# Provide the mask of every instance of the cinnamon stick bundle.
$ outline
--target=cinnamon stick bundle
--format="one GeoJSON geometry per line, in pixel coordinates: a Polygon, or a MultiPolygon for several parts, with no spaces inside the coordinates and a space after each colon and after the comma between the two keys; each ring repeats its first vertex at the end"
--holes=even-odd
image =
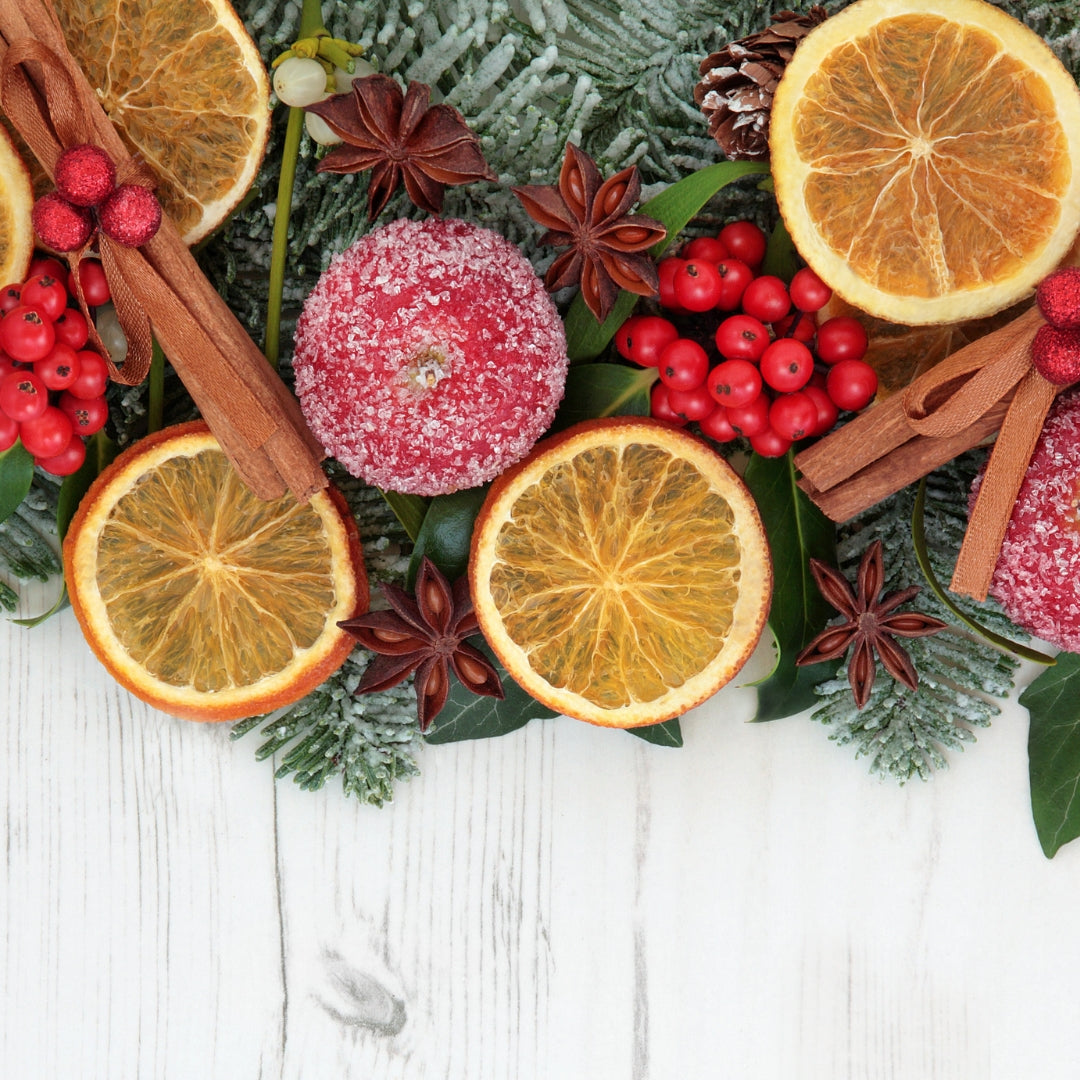
{"type": "MultiPolygon", "coordinates": [[[[172,222],[165,216],[157,234],[139,250],[101,240],[101,256],[121,320],[137,339],[154,334],[241,477],[258,496],[273,499],[288,489],[304,500],[328,483],[319,463],[324,453],[308,429],[296,401],[198,267],[172,222]]],[[[49,0],[0,0],[0,105],[51,178],[59,153],[68,145],[93,142],[112,156],[119,176],[137,175],[140,171],[68,49],[49,0]]],[[[138,381],[145,372],[124,370],[124,381],[138,381]]]]}

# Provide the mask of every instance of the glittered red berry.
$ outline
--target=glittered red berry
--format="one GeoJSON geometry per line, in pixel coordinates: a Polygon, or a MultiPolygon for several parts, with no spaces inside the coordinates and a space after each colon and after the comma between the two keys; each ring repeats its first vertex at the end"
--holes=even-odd
{"type": "Polygon", "coordinates": [[[54,172],[54,179],[58,193],[70,203],[80,207],[92,207],[100,205],[114,189],[116,181],[115,167],[109,155],[102,148],[89,144],[81,144],[64,149],[57,160],[54,172]]]}
{"type": "Polygon", "coordinates": [[[1043,280],[1036,289],[1036,300],[1041,312],[1048,323],[1059,329],[1069,329],[1080,328],[1080,267],[1065,267],[1056,271],[1043,280]]]}
{"type": "Polygon", "coordinates": [[[102,231],[113,240],[125,246],[138,247],[148,242],[157,232],[161,222],[162,213],[160,204],[154,192],[149,188],[134,184],[123,184],[116,188],[99,210],[99,218],[102,231]]]}
{"type": "Polygon", "coordinates": [[[1032,343],[1032,364],[1047,381],[1060,386],[1064,386],[1080,380],[1080,329],[1061,329],[1048,324],[1039,328],[1032,343]]]}
{"type": "Polygon", "coordinates": [[[35,201],[32,213],[32,220],[35,232],[44,245],[58,252],[70,252],[81,248],[89,239],[93,230],[93,223],[88,210],[69,203],[56,191],[42,196],[35,201]]]}

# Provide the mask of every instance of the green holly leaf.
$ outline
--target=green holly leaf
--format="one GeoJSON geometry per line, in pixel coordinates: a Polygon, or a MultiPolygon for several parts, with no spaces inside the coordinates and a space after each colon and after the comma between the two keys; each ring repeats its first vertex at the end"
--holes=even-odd
{"type": "Polygon", "coordinates": [[[34,468],[33,458],[18,439],[10,448],[0,453],[0,522],[5,521],[22,503],[29,491],[33,480],[34,468]]]}
{"type": "Polygon", "coordinates": [[[531,720],[555,717],[558,713],[538,703],[511,678],[483,639],[474,636],[469,641],[478,647],[493,663],[501,679],[505,695],[503,699],[475,695],[464,687],[456,678],[451,678],[451,689],[446,703],[435,719],[425,738],[430,743],[442,743],[494,737],[507,734],[522,727],[531,720]]]}
{"type": "Polygon", "coordinates": [[[1027,687],[1017,700],[1029,710],[1030,721],[1028,743],[1030,784],[1033,819],[1044,854],[1050,859],[1065,844],[1080,836],[1080,692],[1080,655],[1065,653],[1058,655],[1056,666],[1046,670],[1027,687]]]}
{"type": "Polygon", "coordinates": [[[63,540],[80,502],[94,480],[117,456],[119,449],[116,443],[101,430],[88,440],[86,459],[78,471],[64,478],[59,491],[57,510],[57,525],[59,538],[63,540]]]}
{"type": "Polygon", "coordinates": [[[656,368],[639,368],[613,363],[581,364],[569,370],[565,395],[553,425],[553,430],[561,430],[583,420],[619,415],[649,416],[650,410],[650,390],[659,375],[656,368]]]}
{"type": "Polygon", "coordinates": [[[758,686],[758,710],[754,720],[765,721],[792,715],[818,704],[813,688],[833,675],[838,664],[823,663],[799,668],[794,661],[799,652],[836,614],[820,594],[809,568],[810,557],[836,564],[835,526],[797,486],[792,451],[780,458],[766,458],[753,453],[744,477],[758,505],[771,550],[774,578],[769,624],[776,641],[778,655],[773,671],[758,686]]]}
{"type": "Polygon", "coordinates": [[[422,526],[428,507],[429,500],[420,496],[389,491],[380,490],[383,497],[392,510],[411,540],[416,540],[422,526]]]}
{"type": "Polygon", "coordinates": [[[679,719],[676,718],[663,723],[627,729],[633,735],[655,745],[671,747],[683,747],[683,738],[679,719]]]}
{"type": "MultiPolygon", "coordinates": [[[[639,207],[637,211],[663,223],[667,231],[666,238],[650,248],[650,254],[656,259],[673,244],[683,229],[715,194],[728,184],[749,174],[768,174],[768,165],[746,161],[726,161],[703,168],[671,185],[639,207]]],[[[600,324],[585,304],[579,292],[572,302],[565,321],[568,352],[571,362],[588,360],[599,356],[632,311],[638,299],[637,295],[623,291],[607,318],[600,324]]]]}
{"type": "Polygon", "coordinates": [[[407,574],[407,587],[413,589],[421,558],[426,555],[451,583],[467,571],[473,527],[487,492],[487,486],[481,486],[431,498],[421,526],[415,538],[415,546],[407,574]]]}

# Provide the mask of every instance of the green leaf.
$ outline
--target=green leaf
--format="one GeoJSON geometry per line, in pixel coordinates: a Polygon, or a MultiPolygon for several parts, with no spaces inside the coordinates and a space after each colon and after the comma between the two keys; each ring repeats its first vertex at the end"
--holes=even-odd
{"type": "Polygon", "coordinates": [[[11,620],[16,624],[28,628],[36,627],[67,606],[69,601],[66,583],[62,582],[60,592],[55,602],[47,611],[37,616],[11,620]]]}
{"type": "Polygon", "coordinates": [[[627,729],[632,734],[646,741],[657,745],[671,747],[683,747],[683,738],[679,719],[676,718],[663,723],[627,729]]]}
{"type": "Polygon", "coordinates": [[[0,522],[5,521],[22,503],[29,491],[33,480],[34,468],[33,458],[18,439],[9,449],[0,453],[0,522]]]}
{"type": "Polygon", "coordinates": [[[947,593],[932,570],[926,539],[924,516],[926,481],[924,477],[918,487],[912,514],[912,541],[917,562],[931,590],[944,607],[965,625],[981,637],[1002,650],[1040,664],[1053,666],[1057,661],[1054,657],[1011,640],[985,627],[963,611],[947,593]]]}
{"type": "Polygon", "coordinates": [[[95,478],[116,458],[119,449],[116,443],[101,430],[91,437],[87,446],[87,457],[80,469],[63,480],[60,489],[56,514],[58,535],[61,540],[64,538],[79,504],[95,478]]]}
{"type": "Polygon", "coordinates": [[[791,281],[800,264],[798,253],[782,218],[779,218],[769,238],[765,257],[761,269],[762,274],[776,276],[787,282],[791,281]]]}
{"type": "Polygon", "coordinates": [[[582,364],[569,370],[564,398],[553,425],[553,430],[561,430],[583,420],[618,415],[648,416],[650,412],[650,391],[659,374],[656,368],[639,368],[613,363],[582,364]]]}
{"type": "Polygon", "coordinates": [[[1080,836],[1080,688],[1080,656],[1071,653],[1059,655],[1057,664],[1037,677],[1019,697],[1019,703],[1027,707],[1030,717],[1028,744],[1031,797],[1033,818],[1044,854],[1051,859],[1063,845],[1080,836]]]}
{"type": "Polygon", "coordinates": [[[420,531],[428,506],[428,500],[420,496],[381,490],[381,494],[400,522],[411,540],[415,541],[420,531]]]}
{"type": "Polygon", "coordinates": [[[443,743],[500,736],[521,728],[532,719],[551,718],[560,715],[537,702],[512,679],[499,662],[483,639],[475,637],[470,640],[492,661],[501,679],[506,697],[501,699],[475,695],[468,690],[455,678],[451,678],[451,687],[447,702],[436,718],[425,737],[428,743],[443,743]]]}
{"type": "Polygon", "coordinates": [[[418,533],[414,538],[416,544],[409,566],[406,583],[408,588],[413,588],[422,556],[427,555],[451,583],[467,571],[474,523],[487,492],[486,485],[432,498],[418,533]]]}
{"type": "MultiPolygon", "coordinates": [[[[751,174],[768,174],[768,165],[757,162],[725,161],[699,170],[668,187],[639,207],[639,212],[660,221],[667,229],[667,237],[649,250],[654,258],[658,257],[677,240],[678,235],[716,193],[732,181],[751,174]]],[[[595,358],[601,353],[633,309],[638,299],[637,295],[623,291],[606,320],[601,325],[587,307],[579,292],[572,302],[565,320],[568,353],[572,363],[595,358]]]]}
{"type": "Polygon", "coordinates": [[[818,703],[812,688],[832,676],[839,664],[824,663],[800,668],[794,662],[798,653],[836,613],[820,594],[809,567],[810,557],[836,564],[835,527],[798,487],[792,451],[780,458],[766,458],[753,453],[744,477],[757,502],[770,545],[774,577],[769,623],[777,643],[777,662],[771,674],[758,685],[758,721],[773,720],[800,712],[818,703]]]}

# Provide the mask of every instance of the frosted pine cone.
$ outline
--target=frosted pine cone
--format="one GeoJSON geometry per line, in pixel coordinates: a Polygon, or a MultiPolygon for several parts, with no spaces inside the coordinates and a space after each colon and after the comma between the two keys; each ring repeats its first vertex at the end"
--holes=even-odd
{"type": "Polygon", "coordinates": [[[700,66],[701,82],[695,87],[694,98],[708,120],[711,133],[728,159],[763,159],[769,157],[768,136],[770,112],[776,87],[800,40],[827,17],[824,7],[814,6],[805,14],[783,11],[772,16],[772,24],[766,29],[730,43],[703,61],[700,66]]]}

